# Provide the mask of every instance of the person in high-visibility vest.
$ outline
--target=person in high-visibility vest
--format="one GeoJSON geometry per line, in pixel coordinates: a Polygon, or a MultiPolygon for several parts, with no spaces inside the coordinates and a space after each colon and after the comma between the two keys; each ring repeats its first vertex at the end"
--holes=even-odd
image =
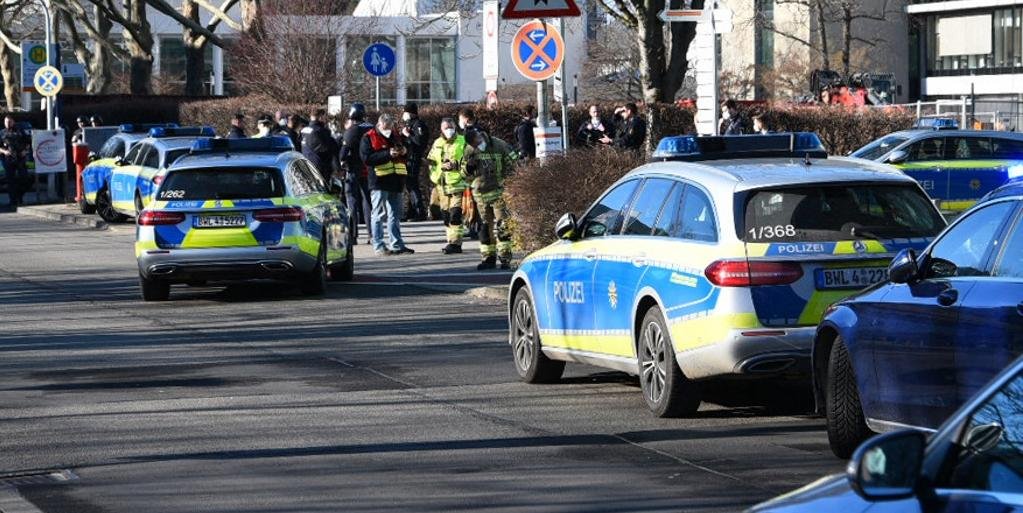
{"type": "Polygon", "coordinates": [[[360,153],[368,171],[368,179],[372,208],[372,244],[377,255],[412,254],[413,250],[405,246],[400,229],[407,172],[406,163],[408,151],[403,137],[395,128],[394,119],[388,114],[380,114],[376,126],[364,135],[360,145],[360,153]],[[385,245],[383,234],[385,222],[387,229],[387,244],[385,245]]]}
{"type": "Polygon", "coordinates": [[[508,215],[503,195],[504,176],[511,170],[515,160],[515,153],[511,146],[501,139],[494,137],[479,129],[467,130],[465,138],[467,145],[464,158],[463,173],[467,180],[471,181],[472,193],[483,221],[483,226],[479,234],[482,262],[477,266],[478,270],[496,269],[498,259],[501,269],[511,269],[512,243],[510,230],[507,224],[508,215]]]}
{"type": "Polygon", "coordinates": [[[447,243],[441,250],[446,254],[462,253],[462,241],[464,234],[462,203],[462,196],[467,187],[461,171],[466,143],[464,136],[457,133],[455,122],[452,118],[444,118],[441,122],[441,136],[435,140],[427,157],[430,167],[430,178],[439,192],[439,201],[446,230],[447,243]]]}

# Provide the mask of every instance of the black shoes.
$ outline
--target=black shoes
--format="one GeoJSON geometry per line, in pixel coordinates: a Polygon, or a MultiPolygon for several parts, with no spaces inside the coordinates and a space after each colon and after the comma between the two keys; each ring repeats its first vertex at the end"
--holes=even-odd
{"type": "Polygon", "coordinates": [[[478,271],[488,270],[492,270],[497,268],[496,264],[497,260],[495,256],[491,256],[484,259],[477,267],[478,271]]]}
{"type": "Polygon", "coordinates": [[[394,255],[409,254],[413,254],[416,252],[412,249],[407,247],[403,247],[397,250],[392,250],[391,249],[390,254],[394,255]]]}
{"type": "Polygon", "coordinates": [[[449,243],[441,249],[444,254],[458,254],[462,253],[462,249],[461,245],[458,245],[449,243]]]}
{"type": "Polygon", "coordinates": [[[500,269],[503,270],[511,270],[511,260],[509,259],[501,259],[500,262],[500,269]]]}

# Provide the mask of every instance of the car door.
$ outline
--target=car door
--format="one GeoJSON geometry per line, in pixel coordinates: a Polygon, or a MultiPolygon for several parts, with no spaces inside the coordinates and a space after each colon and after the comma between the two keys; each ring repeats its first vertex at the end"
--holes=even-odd
{"type": "Polygon", "coordinates": [[[632,179],[616,185],[594,204],[579,223],[580,229],[580,239],[569,242],[563,242],[552,259],[546,277],[544,287],[550,325],[544,329],[544,345],[589,352],[600,352],[603,340],[595,328],[592,291],[592,285],[598,254],[608,245],[617,244],[612,235],[620,232],[625,211],[631,202],[640,180],[632,179]]]}
{"type": "Polygon", "coordinates": [[[344,255],[343,250],[346,246],[343,238],[345,221],[340,210],[340,204],[338,200],[329,194],[325,181],[312,164],[305,160],[296,161],[296,167],[307,192],[300,201],[309,218],[315,220],[309,235],[315,237],[319,237],[321,233],[327,237],[324,241],[327,245],[327,257],[330,262],[342,259],[344,255]],[[316,227],[322,227],[322,231],[317,231],[316,227]]]}
{"type": "Polygon", "coordinates": [[[937,427],[945,417],[957,408],[955,357],[958,340],[959,307],[978,277],[987,272],[992,248],[1006,220],[1013,210],[1013,205],[1002,202],[983,207],[968,214],[943,233],[921,259],[920,278],[905,284],[892,284],[884,298],[884,314],[862,319],[864,334],[860,343],[872,355],[877,382],[875,398],[869,402],[877,406],[870,417],[880,420],[931,428],[937,427]]]}
{"type": "Polygon", "coordinates": [[[639,285],[650,261],[666,256],[667,251],[653,235],[653,228],[675,186],[675,181],[666,178],[652,177],[643,181],[624,217],[621,233],[607,236],[609,243],[598,248],[591,293],[594,325],[594,329],[605,334],[605,343],[600,349],[602,353],[626,357],[635,357],[631,334],[633,309],[639,285]]]}
{"type": "Polygon", "coordinates": [[[947,155],[949,159],[946,165],[949,177],[948,201],[942,205],[943,209],[955,211],[967,209],[987,193],[1002,185],[1007,179],[1007,171],[1003,161],[994,160],[991,145],[991,138],[972,135],[947,137],[948,144],[947,155]]]}
{"type": "Polygon", "coordinates": [[[135,215],[135,209],[134,197],[137,187],[137,178],[141,167],[150,153],[156,151],[149,143],[142,143],[134,146],[128,153],[122,161],[123,165],[114,168],[111,178],[111,185],[110,189],[112,204],[115,210],[126,215],[135,215]]]}
{"type": "Polygon", "coordinates": [[[989,380],[1023,352],[1023,223],[1019,218],[1019,201],[1010,200],[1005,203],[1018,206],[1006,233],[996,238],[994,246],[1002,248],[995,258],[989,274],[976,277],[972,288],[962,301],[955,357],[956,363],[957,391],[959,402],[965,402],[984,386],[989,380]]]}
{"type": "Polygon", "coordinates": [[[948,172],[946,168],[946,142],[945,137],[934,135],[915,141],[904,148],[908,154],[906,161],[895,166],[917,181],[932,199],[943,200],[948,199],[948,172]]]}

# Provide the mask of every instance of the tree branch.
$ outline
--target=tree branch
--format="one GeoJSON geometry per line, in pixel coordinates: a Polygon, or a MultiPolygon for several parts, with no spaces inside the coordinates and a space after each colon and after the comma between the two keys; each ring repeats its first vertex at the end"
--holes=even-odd
{"type": "MultiPolygon", "coordinates": [[[[78,2],[68,2],[60,1],[53,4],[60,10],[64,11],[71,15],[85,30],[96,43],[107,49],[119,59],[126,60],[130,58],[129,53],[122,48],[110,42],[107,36],[102,35],[91,21],[90,16],[78,2]]],[[[102,11],[106,14],[107,10],[105,6],[99,6],[102,11]]]]}
{"type": "Polygon", "coordinates": [[[227,15],[227,11],[231,9],[236,4],[238,0],[226,0],[219,9],[205,0],[193,0],[196,4],[210,12],[214,19],[206,28],[212,32],[221,21],[234,30],[241,32],[242,28],[241,24],[233,20],[227,15]]]}
{"type": "Polygon", "coordinates": [[[171,6],[164,0],[146,0],[144,1],[158,11],[170,17],[182,25],[201,35],[217,46],[223,48],[226,44],[223,40],[205,27],[185,17],[176,9],[171,6]]]}

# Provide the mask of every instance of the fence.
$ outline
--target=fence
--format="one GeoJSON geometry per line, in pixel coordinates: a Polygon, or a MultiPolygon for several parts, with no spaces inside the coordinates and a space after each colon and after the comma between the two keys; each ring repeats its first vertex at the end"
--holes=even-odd
{"type": "Polygon", "coordinates": [[[959,127],[967,129],[1013,131],[1018,132],[1023,131],[1023,99],[1018,100],[1006,99],[1002,100],[982,99],[971,100],[968,96],[960,99],[942,100],[895,105],[909,112],[915,112],[917,120],[941,118],[957,120],[959,127]]]}

